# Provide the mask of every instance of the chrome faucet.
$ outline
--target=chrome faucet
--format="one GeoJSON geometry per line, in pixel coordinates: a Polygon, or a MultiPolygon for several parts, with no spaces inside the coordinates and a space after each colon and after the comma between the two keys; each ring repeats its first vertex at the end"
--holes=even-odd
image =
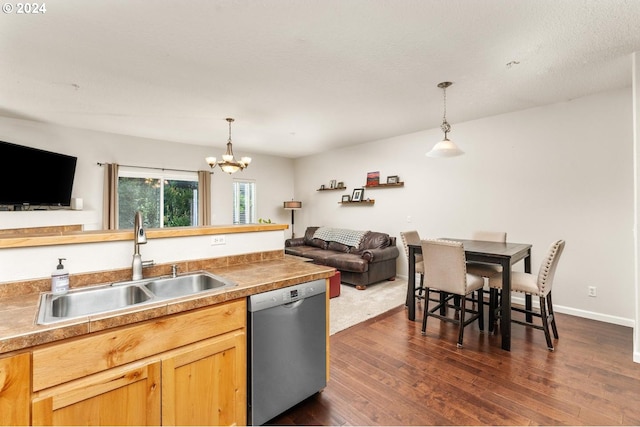
{"type": "Polygon", "coordinates": [[[132,280],[139,280],[143,278],[142,270],[143,264],[140,253],[139,245],[147,243],[146,233],[143,227],[142,215],[141,211],[136,211],[134,219],[134,250],[132,266],[132,280]]]}

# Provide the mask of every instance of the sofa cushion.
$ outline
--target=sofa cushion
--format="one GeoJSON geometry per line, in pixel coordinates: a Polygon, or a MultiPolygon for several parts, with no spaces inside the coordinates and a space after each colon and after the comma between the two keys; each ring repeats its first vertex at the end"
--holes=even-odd
{"type": "Polygon", "coordinates": [[[379,232],[368,232],[364,237],[361,243],[358,248],[358,254],[368,249],[382,249],[388,247],[390,244],[390,238],[388,234],[379,232]]]}
{"type": "Polygon", "coordinates": [[[347,271],[361,273],[368,271],[369,267],[369,262],[358,255],[345,253],[333,253],[332,255],[325,257],[322,263],[329,266],[334,267],[342,271],[347,271]]]}
{"type": "Polygon", "coordinates": [[[347,253],[350,251],[351,247],[340,243],[332,241],[328,243],[327,249],[330,250],[338,252],[347,253]]]}
{"type": "Polygon", "coordinates": [[[316,259],[316,253],[321,253],[325,250],[315,247],[309,246],[304,245],[300,246],[289,247],[285,248],[285,253],[292,255],[304,257],[314,259],[316,259]]]}
{"type": "Polygon", "coordinates": [[[312,240],[314,237],[315,231],[320,227],[307,227],[304,237],[304,243],[308,245],[310,245],[312,240]]]}
{"type": "Polygon", "coordinates": [[[328,242],[325,241],[321,239],[315,238],[313,238],[309,243],[310,246],[316,247],[321,249],[326,250],[328,246],[328,242]]]}

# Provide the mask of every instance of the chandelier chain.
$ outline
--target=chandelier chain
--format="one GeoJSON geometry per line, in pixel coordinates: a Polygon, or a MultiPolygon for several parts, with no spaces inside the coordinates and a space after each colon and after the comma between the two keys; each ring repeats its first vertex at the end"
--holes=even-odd
{"type": "Polygon", "coordinates": [[[438,86],[443,89],[443,120],[441,125],[441,129],[444,133],[445,135],[445,139],[447,139],[447,134],[450,132],[451,128],[450,124],[447,122],[446,115],[446,88],[451,84],[446,84],[447,82],[443,83],[442,83],[438,86]]]}

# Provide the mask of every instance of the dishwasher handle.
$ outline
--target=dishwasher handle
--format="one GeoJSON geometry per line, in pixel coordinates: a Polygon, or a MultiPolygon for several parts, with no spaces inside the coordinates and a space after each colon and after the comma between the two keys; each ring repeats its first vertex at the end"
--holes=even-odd
{"type": "Polygon", "coordinates": [[[293,309],[298,307],[304,303],[305,299],[301,299],[290,303],[283,304],[285,305],[282,306],[289,309],[293,309]]]}

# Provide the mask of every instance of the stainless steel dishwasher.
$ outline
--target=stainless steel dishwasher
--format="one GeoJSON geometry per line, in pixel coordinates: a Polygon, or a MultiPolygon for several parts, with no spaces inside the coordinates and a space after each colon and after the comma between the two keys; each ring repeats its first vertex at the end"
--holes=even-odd
{"type": "Polygon", "coordinates": [[[261,425],[324,388],[326,383],[326,283],[323,279],[250,296],[248,307],[248,400],[247,423],[251,425],[261,425]]]}

